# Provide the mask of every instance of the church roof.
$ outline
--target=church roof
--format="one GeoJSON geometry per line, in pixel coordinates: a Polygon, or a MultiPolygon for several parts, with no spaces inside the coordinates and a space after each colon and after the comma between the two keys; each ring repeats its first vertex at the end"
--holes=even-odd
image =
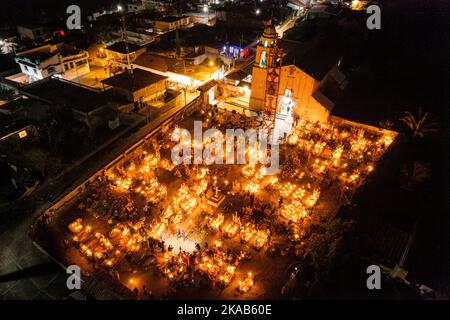
{"type": "Polygon", "coordinates": [[[305,42],[301,42],[286,40],[281,40],[281,46],[285,53],[283,60],[283,65],[294,65],[318,81],[321,81],[325,76],[341,58],[343,51],[342,42],[335,38],[323,38],[315,37],[315,38],[305,42]]]}

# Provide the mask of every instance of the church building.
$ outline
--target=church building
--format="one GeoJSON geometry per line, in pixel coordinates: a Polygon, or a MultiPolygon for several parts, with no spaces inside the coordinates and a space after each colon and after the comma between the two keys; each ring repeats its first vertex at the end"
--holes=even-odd
{"type": "Polygon", "coordinates": [[[272,130],[280,138],[290,134],[295,117],[304,117],[311,121],[327,122],[330,113],[334,106],[333,102],[325,93],[331,81],[334,86],[343,87],[347,84],[345,77],[337,68],[341,55],[339,43],[326,40],[318,37],[307,42],[299,42],[279,39],[277,32],[272,23],[268,21],[256,47],[256,54],[252,72],[252,79],[249,106],[252,110],[261,112],[263,120],[263,125],[272,130]]]}

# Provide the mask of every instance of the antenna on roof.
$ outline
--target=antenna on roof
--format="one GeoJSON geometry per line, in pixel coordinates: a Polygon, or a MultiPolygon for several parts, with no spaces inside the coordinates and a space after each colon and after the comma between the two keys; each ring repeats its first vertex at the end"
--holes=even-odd
{"type": "Polygon", "coordinates": [[[127,59],[127,70],[129,70],[130,74],[133,74],[133,69],[131,65],[130,58],[128,42],[126,40],[125,36],[126,28],[125,17],[125,13],[123,13],[122,16],[122,41],[124,42],[125,46],[126,53],[127,59]]]}

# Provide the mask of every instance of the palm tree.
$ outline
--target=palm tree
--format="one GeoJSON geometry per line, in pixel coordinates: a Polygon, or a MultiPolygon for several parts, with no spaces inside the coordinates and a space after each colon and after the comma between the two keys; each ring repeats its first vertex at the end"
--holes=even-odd
{"type": "Polygon", "coordinates": [[[428,112],[423,113],[422,108],[419,108],[416,116],[409,111],[405,112],[405,116],[399,119],[402,122],[411,130],[413,138],[422,138],[426,135],[432,133],[437,133],[437,123],[428,121],[428,112]]]}
{"type": "Polygon", "coordinates": [[[426,163],[419,161],[414,161],[411,165],[405,164],[401,167],[401,172],[403,176],[404,182],[402,188],[411,191],[415,190],[416,186],[424,182],[430,178],[430,165],[426,163]]]}
{"type": "Polygon", "coordinates": [[[382,128],[390,130],[393,128],[394,124],[394,122],[390,120],[387,120],[379,122],[379,126],[382,128]]]}

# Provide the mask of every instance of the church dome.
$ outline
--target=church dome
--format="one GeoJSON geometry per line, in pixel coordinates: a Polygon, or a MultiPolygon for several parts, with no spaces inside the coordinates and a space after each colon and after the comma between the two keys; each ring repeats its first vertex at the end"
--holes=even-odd
{"type": "Polygon", "coordinates": [[[275,28],[270,19],[269,21],[265,21],[265,28],[263,33],[263,37],[268,38],[275,38],[277,37],[277,33],[275,28]]]}

